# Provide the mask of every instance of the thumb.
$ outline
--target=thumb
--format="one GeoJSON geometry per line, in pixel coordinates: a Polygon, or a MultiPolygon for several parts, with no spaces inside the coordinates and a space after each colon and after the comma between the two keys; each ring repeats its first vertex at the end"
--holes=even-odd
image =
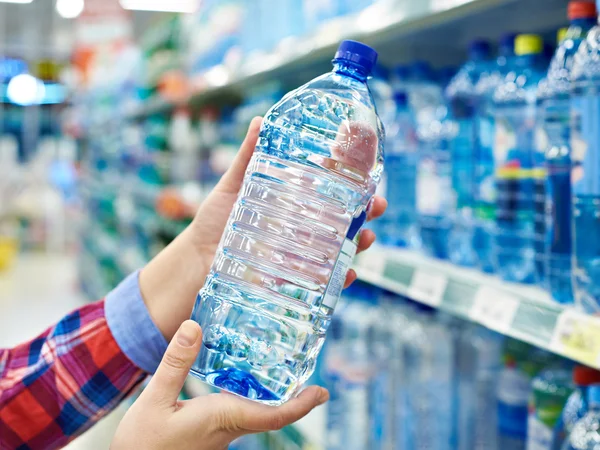
{"type": "Polygon", "coordinates": [[[155,401],[171,405],[175,404],[191,367],[197,356],[200,348],[201,340],[201,328],[197,323],[191,320],[188,320],[182,323],[169,345],[156,372],[143,393],[155,401]]]}
{"type": "Polygon", "coordinates": [[[258,138],[262,121],[262,117],[254,117],[251,122],[246,136],[231,166],[222,177],[217,186],[218,189],[233,193],[237,193],[241,186],[245,172],[253,154],[258,138]]]}

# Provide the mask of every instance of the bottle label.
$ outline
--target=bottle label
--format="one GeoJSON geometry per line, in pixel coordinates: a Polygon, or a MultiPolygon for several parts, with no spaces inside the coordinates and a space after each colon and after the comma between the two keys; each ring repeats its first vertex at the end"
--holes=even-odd
{"type": "Polygon", "coordinates": [[[352,221],[332,273],[330,281],[326,290],[322,305],[334,309],[344,287],[347,272],[351,265],[357,250],[358,242],[360,235],[359,231],[366,220],[366,211],[364,211],[352,221]]]}
{"type": "Polygon", "coordinates": [[[525,440],[527,431],[528,409],[528,400],[530,389],[531,378],[519,369],[506,367],[502,372],[500,378],[498,394],[498,424],[499,430],[502,435],[525,440]]]}
{"type": "Polygon", "coordinates": [[[473,121],[469,118],[457,121],[457,134],[451,142],[452,168],[452,181],[454,190],[456,193],[456,206],[458,210],[465,208],[471,208],[473,204],[473,197],[475,189],[474,184],[474,175],[475,177],[473,162],[474,147],[473,132],[473,121]]]}
{"type": "Polygon", "coordinates": [[[495,219],[495,214],[496,192],[494,174],[494,156],[493,152],[494,138],[494,122],[490,114],[479,117],[478,122],[479,151],[477,155],[475,174],[476,204],[476,218],[487,221],[495,219]]]}
{"type": "Polygon", "coordinates": [[[572,103],[571,143],[572,167],[571,175],[574,194],[579,195],[600,195],[600,147],[600,95],[576,97],[572,103]]]}

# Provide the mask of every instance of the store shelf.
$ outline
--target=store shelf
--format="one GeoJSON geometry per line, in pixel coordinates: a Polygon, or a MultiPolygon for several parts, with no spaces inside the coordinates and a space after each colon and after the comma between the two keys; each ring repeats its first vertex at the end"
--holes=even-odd
{"type": "Polygon", "coordinates": [[[210,104],[219,104],[239,100],[251,89],[263,82],[275,79],[297,85],[326,70],[339,42],[344,39],[358,39],[377,48],[384,63],[391,64],[416,58],[434,59],[441,64],[449,64],[463,60],[465,49],[469,40],[477,37],[497,40],[506,31],[506,24],[511,24],[511,30],[533,32],[547,32],[565,24],[567,0],[546,0],[540,9],[540,0],[431,0],[419,2],[406,1],[404,6],[385,7],[386,1],[373,5],[357,15],[335,19],[325,24],[312,35],[285,41],[273,52],[246,56],[240,67],[230,68],[220,65],[208,70],[197,80],[191,80],[194,88],[188,98],[177,102],[154,98],[128,115],[130,119],[139,120],[151,115],[167,113],[176,107],[186,104],[199,107],[210,104]]]}
{"type": "Polygon", "coordinates": [[[448,263],[428,258],[414,252],[378,247],[365,252],[357,258],[356,269],[359,279],[470,321],[475,322],[506,335],[529,343],[547,350],[600,369],[600,318],[587,315],[562,306],[552,301],[547,293],[535,287],[506,283],[475,270],[456,267],[448,263]]]}

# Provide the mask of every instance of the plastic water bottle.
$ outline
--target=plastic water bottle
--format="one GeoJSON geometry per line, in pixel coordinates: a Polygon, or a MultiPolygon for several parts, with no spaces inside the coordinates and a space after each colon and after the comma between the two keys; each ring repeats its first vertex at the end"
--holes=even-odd
{"type": "Polygon", "coordinates": [[[569,438],[567,450],[597,450],[600,443],[600,386],[594,385],[589,388],[588,395],[588,399],[589,411],[575,424],[569,438]]]}
{"type": "Polygon", "coordinates": [[[479,79],[492,71],[493,64],[489,42],[478,40],[471,43],[469,51],[469,59],[450,82],[446,89],[446,94],[453,129],[450,147],[452,166],[452,185],[456,203],[449,245],[449,259],[456,264],[466,266],[476,266],[477,257],[473,247],[474,229],[475,185],[475,164],[478,148],[476,120],[476,111],[478,107],[478,99],[476,91],[476,86],[479,79]]]}
{"type": "Polygon", "coordinates": [[[415,120],[409,106],[408,94],[404,91],[399,91],[394,94],[396,113],[393,122],[386,126],[386,155],[384,176],[379,186],[381,194],[385,196],[388,202],[388,208],[385,215],[378,221],[377,228],[379,240],[385,245],[414,248],[420,248],[420,238],[417,221],[418,217],[417,212],[416,175],[418,156],[417,152],[418,148],[415,120]]]}
{"type": "Polygon", "coordinates": [[[572,176],[574,227],[574,282],[576,301],[580,307],[588,311],[598,311],[600,302],[600,232],[600,175],[598,162],[600,147],[600,95],[598,91],[600,84],[600,26],[598,25],[589,31],[586,38],[581,44],[574,59],[571,75],[572,83],[572,119],[571,138],[572,176]]]}
{"type": "Polygon", "coordinates": [[[496,195],[494,145],[495,124],[493,114],[493,95],[498,86],[503,82],[507,74],[512,70],[515,57],[514,50],[515,34],[507,34],[501,39],[495,66],[492,72],[481,76],[475,88],[478,99],[477,116],[477,138],[478,146],[475,165],[475,228],[473,242],[473,246],[476,253],[480,270],[489,273],[494,272],[495,268],[493,245],[496,233],[496,195]]]}
{"type": "Polygon", "coordinates": [[[527,430],[527,450],[553,450],[553,444],[554,430],[560,419],[562,410],[569,396],[573,390],[572,378],[570,370],[558,368],[550,368],[543,371],[534,378],[532,382],[527,430]]]}
{"type": "Polygon", "coordinates": [[[203,346],[191,372],[211,385],[251,399],[270,404],[281,404],[296,394],[312,372],[357,245],[359,231],[366,218],[366,210],[383,170],[383,149],[384,134],[366,80],[378,56],[374,50],[358,42],[344,40],[335,55],[334,70],[289,93],[265,115],[256,148],[206,282],[198,296],[192,316],[204,328],[203,346]]]}
{"type": "Polygon", "coordinates": [[[496,389],[501,368],[502,336],[486,328],[474,325],[468,325],[461,333],[457,355],[458,401],[458,450],[498,450],[498,427],[496,389]]]}
{"type": "Polygon", "coordinates": [[[589,387],[600,382],[600,372],[585,366],[576,366],[573,370],[572,379],[573,391],[568,398],[553,432],[552,450],[562,450],[565,442],[568,442],[568,437],[572,431],[575,423],[583,417],[588,411],[588,404],[587,400],[589,387]]]}
{"type": "Polygon", "coordinates": [[[454,360],[455,350],[452,337],[448,329],[436,321],[433,311],[423,306],[418,306],[421,312],[419,321],[413,323],[406,335],[405,355],[406,377],[406,391],[409,414],[405,417],[407,430],[407,449],[449,450],[453,448],[453,395],[454,360]]]}
{"type": "Polygon", "coordinates": [[[543,125],[542,141],[540,150],[545,153],[545,159],[547,175],[547,200],[545,225],[548,229],[543,239],[547,246],[546,250],[547,258],[545,272],[547,285],[554,299],[561,303],[573,303],[572,282],[572,215],[571,188],[570,107],[571,71],[575,54],[580,44],[595,23],[596,11],[594,3],[580,1],[571,1],[568,9],[570,25],[560,40],[560,44],[550,65],[546,82],[540,84],[540,102],[543,125]]]}
{"type": "Polygon", "coordinates": [[[545,64],[542,39],[536,35],[518,35],[515,41],[515,52],[517,56],[514,67],[494,93],[495,111],[495,144],[494,151],[496,169],[497,208],[496,212],[497,230],[494,250],[496,255],[497,273],[507,281],[531,283],[535,280],[534,227],[534,150],[536,123],[536,92],[538,84],[545,73],[545,64]]]}
{"type": "Polygon", "coordinates": [[[528,405],[531,389],[532,380],[543,368],[556,361],[558,357],[530,346],[522,342],[511,339],[506,339],[503,354],[504,367],[501,371],[497,388],[498,408],[498,424],[499,438],[498,449],[518,450],[526,448],[528,416],[528,405]]]}

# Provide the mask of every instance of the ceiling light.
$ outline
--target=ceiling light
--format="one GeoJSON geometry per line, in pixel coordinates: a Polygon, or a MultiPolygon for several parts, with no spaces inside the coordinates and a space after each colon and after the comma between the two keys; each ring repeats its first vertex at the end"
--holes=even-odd
{"type": "Polygon", "coordinates": [[[56,0],[56,9],[60,16],[66,19],[73,19],[79,16],[82,12],[84,8],[84,0],[56,0]]]}
{"type": "Polygon", "coordinates": [[[198,0],[167,0],[169,1],[161,0],[120,0],[120,4],[124,9],[133,10],[153,11],[162,12],[171,12],[192,13],[197,10],[198,0]]]}
{"type": "Polygon", "coordinates": [[[32,0],[0,0],[0,3],[9,3],[26,4],[31,3],[34,1],[32,0]]]}
{"type": "Polygon", "coordinates": [[[12,78],[9,83],[7,89],[7,96],[9,101],[15,104],[25,106],[41,103],[45,95],[45,87],[43,82],[28,74],[21,74],[12,78]]]}

